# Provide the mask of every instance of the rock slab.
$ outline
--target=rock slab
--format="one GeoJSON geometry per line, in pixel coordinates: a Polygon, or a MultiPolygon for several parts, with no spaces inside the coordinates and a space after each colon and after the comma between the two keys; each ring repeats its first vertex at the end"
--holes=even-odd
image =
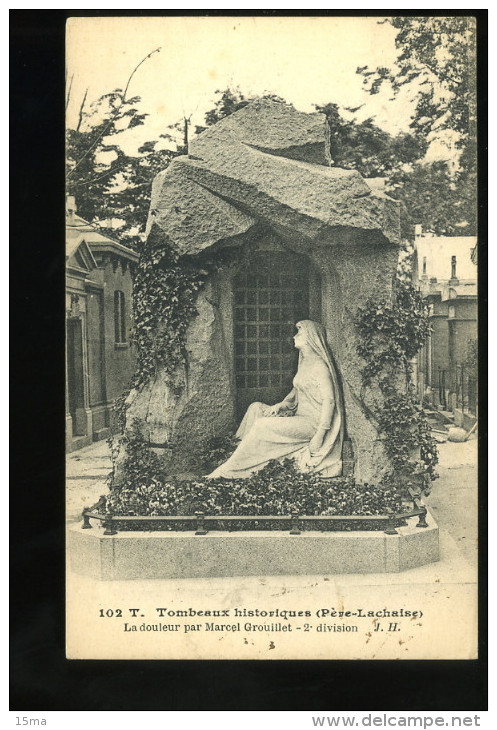
{"type": "Polygon", "coordinates": [[[355,228],[380,233],[389,243],[400,243],[398,203],[383,193],[376,180],[370,184],[356,171],[330,167],[328,132],[325,116],[321,114],[305,114],[295,111],[290,105],[265,100],[252,103],[206,130],[190,143],[189,155],[176,158],[154,181],[148,226],[158,224],[182,254],[194,254],[246,232],[259,220],[303,236],[310,241],[318,237],[325,238],[327,231],[339,228],[355,228]]]}

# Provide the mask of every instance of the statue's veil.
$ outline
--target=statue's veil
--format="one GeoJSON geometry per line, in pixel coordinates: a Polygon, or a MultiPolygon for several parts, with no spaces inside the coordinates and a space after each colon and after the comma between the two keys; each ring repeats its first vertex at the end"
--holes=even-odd
{"type": "MultiPolygon", "coordinates": [[[[305,334],[308,344],[312,349],[326,364],[330,372],[335,392],[335,396],[339,412],[343,414],[343,396],[335,368],[326,339],[326,330],[322,324],[309,320],[303,320],[298,323],[305,334]]],[[[299,366],[301,363],[302,353],[299,356],[299,366]]]]}
{"type": "MultiPolygon", "coordinates": [[[[327,365],[330,374],[335,396],[335,408],[331,428],[327,433],[322,446],[316,459],[312,459],[314,467],[320,466],[320,471],[328,472],[331,477],[341,473],[341,453],[344,436],[344,419],[343,396],[337,374],[326,339],[326,331],[323,325],[310,320],[303,320],[298,323],[310,347],[327,365]],[[329,470],[326,467],[329,460],[329,470]]],[[[299,367],[301,366],[303,357],[301,352],[299,358],[299,367]]]]}

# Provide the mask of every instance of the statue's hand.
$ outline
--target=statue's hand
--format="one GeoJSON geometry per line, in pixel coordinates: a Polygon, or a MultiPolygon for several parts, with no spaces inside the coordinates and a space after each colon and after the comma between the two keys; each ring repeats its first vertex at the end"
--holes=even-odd
{"type": "Polygon", "coordinates": [[[266,412],[266,417],[268,417],[279,416],[282,406],[281,402],[276,404],[272,406],[269,406],[266,412]]]}

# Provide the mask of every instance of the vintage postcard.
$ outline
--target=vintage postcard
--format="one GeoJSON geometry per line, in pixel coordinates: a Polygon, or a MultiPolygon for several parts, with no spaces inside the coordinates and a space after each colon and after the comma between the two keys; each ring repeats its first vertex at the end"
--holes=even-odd
{"type": "Polygon", "coordinates": [[[67,22],[66,144],[67,154],[66,230],[67,658],[78,659],[476,659],[478,646],[477,481],[478,413],[476,135],[476,18],[468,16],[322,17],[258,17],[72,17],[67,22]]]}

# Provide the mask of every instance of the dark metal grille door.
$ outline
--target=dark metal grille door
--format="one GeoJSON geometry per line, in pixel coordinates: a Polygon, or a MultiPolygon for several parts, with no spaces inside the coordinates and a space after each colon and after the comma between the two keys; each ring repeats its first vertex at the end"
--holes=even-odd
{"type": "Polygon", "coordinates": [[[241,418],[250,403],[260,401],[270,404],[280,401],[292,389],[292,381],[297,369],[298,354],[293,343],[296,322],[309,317],[309,275],[307,259],[290,252],[258,252],[252,258],[250,271],[239,272],[234,281],[234,337],[238,416],[241,418]]]}

